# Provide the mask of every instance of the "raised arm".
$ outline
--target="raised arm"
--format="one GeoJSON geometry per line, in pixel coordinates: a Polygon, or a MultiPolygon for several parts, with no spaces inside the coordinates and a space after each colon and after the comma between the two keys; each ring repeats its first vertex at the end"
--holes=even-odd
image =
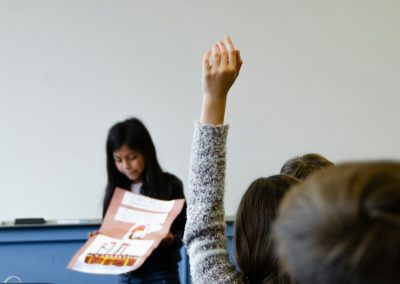
{"type": "Polygon", "coordinates": [[[226,142],[228,126],[223,124],[228,91],[238,76],[242,62],[239,54],[229,37],[225,37],[224,41],[220,41],[213,45],[212,50],[208,50],[203,57],[203,101],[200,119],[195,125],[191,155],[187,204],[187,220],[184,235],[184,241],[190,260],[190,267],[193,283],[207,284],[212,283],[245,283],[243,275],[237,272],[229,260],[226,244],[224,213],[224,190],[226,159],[226,142]]]}
{"type": "Polygon", "coordinates": [[[202,77],[203,83],[203,102],[200,120],[201,123],[214,125],[223,124],[226,104],[228,92],[238,76],[242,63],[239,50],[236,50],[229,36],[225,36],[225,41],[219,41],[212,46],[212,50],[207,50],[203,57],[203,73],[202,77]]]}

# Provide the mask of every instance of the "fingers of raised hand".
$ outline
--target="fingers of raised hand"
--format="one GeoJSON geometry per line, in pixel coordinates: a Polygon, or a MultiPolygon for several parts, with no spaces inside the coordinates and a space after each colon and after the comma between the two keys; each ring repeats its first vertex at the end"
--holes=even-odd
{"type": "Polygon", "coordinates": [[[227,50],[223,41],[218,41],[218,43],[217,43],[220,50],[221,57],[220,62],[220,66],[219,70],[222,71],[224,71],[226,68],[228,64],[228,55],[227,50]]]}
{"type": "Polygon", "coordinates": [[[211,71],[210,59],[211,55],[211,50],[209,49],[204,53],[203,58],[203,74],[205,75],[209,75],[211,71]]]}
{"type": "Polygon", "coordinates": [[[216,42],[212,47],[212,63],[211,72],[215,72],[219,69],[221,57],[221,54],[219,46],[216,42]]]}
{"type": "Polygon", "coordinates": [[[230,37],[229,36],[225,36],[224,41],[225,39],[225,44],[227,49],[228,55],[229,65],[227,66],[231,69],[236,70],[237,66],[237,52],[233,43],[230,37]]]}

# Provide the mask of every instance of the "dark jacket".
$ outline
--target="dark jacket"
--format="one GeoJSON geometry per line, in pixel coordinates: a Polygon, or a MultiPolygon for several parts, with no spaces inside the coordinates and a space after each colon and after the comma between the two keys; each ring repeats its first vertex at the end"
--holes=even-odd
{"type": "MultiPolygon", "coordinates": [[[[138,276],[160,270],[169,269],[177,269],[177,264],[181,259],[179,250],[182,246],[182,239],[186,221],[186,202],[184,207],[172,224],[170,231],[174,236],[174,240],[170,245],[166,246],[161,243],[146,260],[144,264],[138,269],[130,273],[138,276]]],[[[142,187],[141,194],[147,196],[164,200],[180,199],[184,197],[183,185],[181,180],[172,174],[164,173],[164,180],[165,190],[161,196],[156,196],[152,193],[146,192],[146,189],[142,187]]]]}

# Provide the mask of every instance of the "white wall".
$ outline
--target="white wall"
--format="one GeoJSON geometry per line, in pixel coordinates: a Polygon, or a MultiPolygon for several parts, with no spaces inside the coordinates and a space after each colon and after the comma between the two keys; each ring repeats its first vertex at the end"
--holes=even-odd
{"type": "Polygon", "coordinates": [[[285,159],[308,152],[319,152],[335,162],[354,159],[358,160],[383,158],[400,159],[400,136],[398,132],[400,97],[400,1],[369,1],[354,0],[252,1],[227,0],[179,1],[150,1],[38,0],[26,1],[4,0],[0,2],[0,220],[12,220],[17,217],[74,218],[100,218],[101,201],[106,180],[104,143],[109,126],[130,116],[137,116],[145,122],[154,138],[163,168],[180,176],[186,185],[189,154],[194,120],[199,116],[201,97],[201,58],[204,50],[226,33],[231,35],[242,55],[244,63],[240,77],[230,94],[226,121],[231,125],[228,144],[228,157],[226,205],[227,215],[233,215],[243,192],[253,178],[277,173],[285,159]]]}

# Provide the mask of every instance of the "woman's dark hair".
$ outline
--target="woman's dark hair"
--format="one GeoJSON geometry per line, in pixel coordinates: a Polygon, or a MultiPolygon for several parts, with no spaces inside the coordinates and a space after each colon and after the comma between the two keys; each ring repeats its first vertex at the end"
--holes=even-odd
{"type": "Polygon", "coordinates": [[[371,284],[379,283],[392,284],[399,283],[400,271],[400,163],[388,162],[372,162],[345,164],[322,170],[300,185],[293,188],[282,201],[274,229],[274,237],[277,247],[277,253],[282,263],[289,273],[300,283],[329,284],[333,283],[348,284],[371,284]]]}
{"type": "Polygon", "coordinates": [[[321,155],[314,153],[310,153],[302,156],[295,157],[285,162],[281,169],[281,174],[289,175],[297,178],[303,180],[313,173],[321,169],[335,165],[330,161],[321,155]]]}
{"type": "Polygon", "coordinates": [[[235,248],[237,264],[250,283],[291,283],[286,275],[281,274],[278,263],[271,235],[272,225],[276,217],[279,203],[291,186],[299,182],[296,178],[283,175],[276,175],[266,178],[259,178],[252,182],[242,198],[238,208],[235,224],[235,248]]]}
{"type": "Polygon", "coordinates": [[[116,167],[113,155],[114,152],[122,146],[126,145],[133,150],[138,151],[144,156],[145,167],[142,176],[142,180],[143,184],[142,189],[148,196],[162,198],[162,193],[161,186],[163,179],[163,172],[157,159],[156,150],[150,134],[142,122],[136,118],[130,118],[124,121],[118,122],[109,129],[106,145],[107,169],[108,179],[103,204],[103,216],[104,216],[116,187],[120,187],[127,190],[130,190],[131,181],[124,175],[120,173],[116,167]]]}

